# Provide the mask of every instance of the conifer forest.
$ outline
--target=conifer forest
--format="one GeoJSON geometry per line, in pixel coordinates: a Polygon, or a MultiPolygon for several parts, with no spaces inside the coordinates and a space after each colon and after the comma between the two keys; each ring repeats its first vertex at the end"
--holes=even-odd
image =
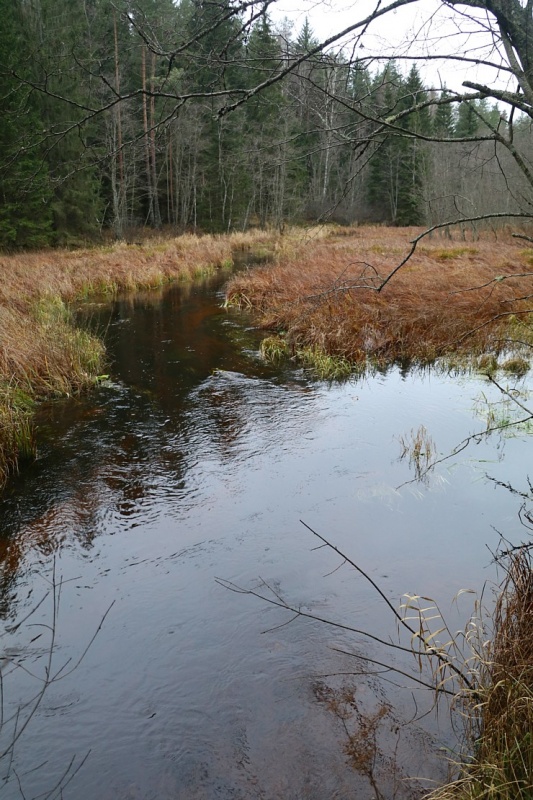
{"type": "Polygon", "coordinates": [[[141,227],[182,232],[223,232],[314,221],[331,221],[346,224],[373,222],[399,226],[440,223],[451,218],[522,212],[528,201],[528,174],[509,148],[495,153],[495,143],[512,121],[513,149],[527,152],[531,145],[530,117],[512,106],[511,113],[486,92],[454,93],[429,85],[417,60],[405,61],[362,56],[364,49],[321,45],[306,17],[299,30],[284,21],[272,21],[267,3],[196,0],[117,0],[0,0],[2,27],[0,33],[0,100],[2,107],[0,134],[0,248],[12,249],[75,244],[101,238],[104,232],[122,240],[141,227]]]}

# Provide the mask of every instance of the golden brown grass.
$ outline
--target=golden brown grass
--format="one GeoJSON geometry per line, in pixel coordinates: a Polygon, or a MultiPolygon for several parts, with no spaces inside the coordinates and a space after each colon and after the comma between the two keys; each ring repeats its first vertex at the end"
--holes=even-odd
{"type": "Polygon", "coordinates": [[[105,293],[158,286],[167,281],[182,278],[190,278],[202,271],[207,271],[231,262],[232,248],[230,237],[184,235],[173,239],[152,239],[142,245],[118,243],[108,247],[73,251],[52,250],[10,255],[0,255],[0,268],[3,278],[0,288],[0,306],[23,307],[30,301],[49,295],[58,296],[65,300],[70,300],[90,294],[105,293]]]}
{"type": "Polygon", "coordinates": [[[476,682],[475,689],[464,710],[470,749],[469,759],[459,767],[460,774],[457,780],[431,793],[428,800],[530,800],[533,796],[533,575],[530,549],[525,547],[513,551],[507,556],[506,575],[492,620],[492,637],[484,642],[469,666],[476,682]]]}
{"type": "Polygon", "coordinates": [[[186,235],[170,239],[151,239],[142,244],[115,244],[107,247],[73,251],[46,251],[0,256],[1,281],[0,286],[0,489],[10,472],[17,468],[19,457],[31,455],[36,449],[31,420],[33,402],[41,398],[72,394],[94,384],[103,368],[105,347],[98,339],[73,325],[66,302],[96,294],[155,287],[171,280],[191,278],[231,264],[233,248],[245,249],[267,241],[267,234],[254,233],[232,237],[186,235]]]}
{"type": "Polygon", "coordinates": [[[10,472],[16,469],[20,458],[31,457],[35,452],[35,440],[32,422],[32,414],[37,398],[72,394],[94,383],[103,366],[104,346],[96,337],[73,325],[68,308],[59,297],[49,296],[26,306],[0,306],[0,489],[5,482],[10,472]]]}
{"type": "Polygon", "coordinates": [[[528,252],[517,240],[500,235],[498,242],[488,235],[467,245],[438,238],[422,240],[412,258],[378,294],[374,287],[398,264],[409,249],[409,242],[420,230],[364,227],[351,230],[351,235],[310,235],[279,249],[276,264],[231,279],[227,293],[228,303],[257,310],[263,328],[284,332],[290,351],[313,348],[357,364],[372,362],[379,365],[397,361],[432,362],[437,358],[453,354],[476,356],[489,352],[498,354],[510,350],[518,351],[533,341],[533,318],[530,324],[533,293],[533,277],[528,252]]]}

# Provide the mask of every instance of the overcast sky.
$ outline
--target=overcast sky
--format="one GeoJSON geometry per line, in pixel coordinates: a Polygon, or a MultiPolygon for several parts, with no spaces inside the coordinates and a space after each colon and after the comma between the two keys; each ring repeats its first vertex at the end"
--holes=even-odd
{"type": "MultiPolygon", "coordinates": [[[[389,56],[393,54],[416,55],[464,55],[499,62],[500,58],[490,28],[490,20],[486,13],[464,8],[452,9],[437,0],[421,0],[385,15],[371,24],[359,42],[356,54],[363,56],[389,56]]],[[[319,2],[312,0],[279,0],[272,15],[277,23],[285,16],[289,18],[295,32],[299,32],[307,15],[317,38],[325,39],[365,17],[376,8],[376,0],[326,0],[319,2]]],[[[446,60],[429,60],[424,64],[420,64],[420,72],[427,85],[438,88],[445,84],[450,89],[464,91],[461,86],[464,79],[507,88],[507,75],[488,68],[446,60]]],[[[343,43],[349,51],[350,36],[343,43]]],[[[406,61],[404,68],[407,72],[411,63],[406,61]]]]}

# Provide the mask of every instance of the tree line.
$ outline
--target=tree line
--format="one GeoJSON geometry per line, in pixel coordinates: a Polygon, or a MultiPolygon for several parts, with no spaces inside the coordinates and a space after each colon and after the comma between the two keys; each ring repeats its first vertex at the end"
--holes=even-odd
{"type": "MultiPolygon", "coordinates": [[[[0,31],[0,243],[1,249],[76,243],[111,229],[119,239],[140,227],[222,231],[306,221],[381,222],[397,225],[435,224],[454,216],[472,217],[503,210],[520,212],[529,202],[529,185],[511,153],[495,153],[494,138],[510,123],[506,113],[478,93],[461,100],[456,93],[426,87],[415,62],[407,71],[395,61],[356,58],[344,48],[321,48],[307,20],[295,33],[286,22],[273,26],[265,3],[200,0],[143,0],[137,4],[123,0],[0,0],[2,23],[0,31]]],[[[524,114],[513,119],[513,141],[531,148],[531,120],[524,114]]]]}

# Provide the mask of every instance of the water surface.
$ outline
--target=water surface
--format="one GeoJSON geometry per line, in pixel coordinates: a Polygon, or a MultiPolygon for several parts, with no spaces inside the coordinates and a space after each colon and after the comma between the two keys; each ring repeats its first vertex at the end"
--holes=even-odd
{"type": "MultiPolygon", "coordinates": [[[[495,578],[489,549],[498,546],[498,530],[515,540],[522,540],[515,497],[485,477],[524,484],[528,435],[482,439],[437,467],[425,482],[404,483],[415,477],[398,440],[424,425],[442,455],[485,423],[478,413],[484,397],[498,397],[484,378],[402,373],[398,370],[341,385],[318,382],[291,364],[279,369],[265,365],[257,355],[261,336],[248,318],[222,309],[221,279],[201,285],[136,295],[86,309],[93,325],[107,332],[111,380],[90,396],[48,405],[39,418],[39,459],[11,484],[0,507],[2,568],[0,590],[5,654],[27,668],[5,675],[5,709],[13,711],[39,690],[38,676],[44,675],[53,619],[56,634],[52,666],[66,673],[49,687],[18,743],[3,797],[38,797],[66,783],[62,797],[83,800],[126,798],[248,798],[317,800],[377,796],[364,769],[353,770],[343,749],[346,732],[331,703],[330,687],[355,686],[356,707],[348,723],[352,731],[379,715],[373,777],[385,799],[418,797],[419,778],[441,779],[446,772],[438,748],[454,743],[446,713],[418,720],[430,701],[422,691],[399,688],[389,677],[344,676],[362,670],[365,663],[336,653],[335,646],[380,659],[384,653],[363,638],[301,619],[284,626],[290,615],[253,597],[232,593],[216,582],[217,576],[249,589],[263,581],[297,607],[387,637],[396,635],[390,613],[364,580],[323,549],[299,520],[304,520],[356,560],[396,604],[404,591],[426,594],[440,601],[454,627],[463,625],[470,608],[468,597],[457,608],[450,603],[456,592],[495,578]],[[49,596],[30,619],[12,631],[48,590],[49,596]],[[81,663],[77,663],[112,603],[105,622],[81,663]],[[53,594],[59,600],[54,619],[53,594]]],[[[412,670],[409,658],[391,653],[392,662],[412,670]]],[[[13,734],[6,723],[3,739],[13,734]]]]}

